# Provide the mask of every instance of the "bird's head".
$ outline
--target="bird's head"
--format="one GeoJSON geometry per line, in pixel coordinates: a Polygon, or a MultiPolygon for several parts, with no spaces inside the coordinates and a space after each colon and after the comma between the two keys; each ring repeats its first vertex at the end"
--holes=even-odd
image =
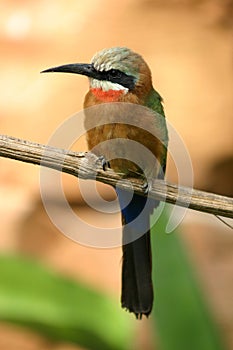
{"type": "Polygon", "coordinates": [[[125,47],[114,47],[112,48],[108,48],[96,53],[93,57],[90,64],[76,63],[63,65],[45,70],[42,72],[55,72],[74,73],[87,76],[89,79],[91,89],[96,92],[100,91],[104,94],[109,92],[113,93],[114,92],[123,94],[132,93],[143,96],[148,94],[152,86],[150,69],[142,57],[138,54],[125,47]]]}

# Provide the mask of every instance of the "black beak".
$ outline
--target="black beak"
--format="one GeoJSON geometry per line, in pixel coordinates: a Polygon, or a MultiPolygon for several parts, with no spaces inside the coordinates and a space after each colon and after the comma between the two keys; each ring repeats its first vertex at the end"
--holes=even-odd
{"type": "Polygon", "coordinates": [[[76,63],[72,64],[68,64],[55,67],[44,70],[40,73],[58,72],[67,73],[71,73],[78,74],[97,79],[99,78],[99,72],[97,71],[96,70],[92,64],[81,64],[76,63]]]}

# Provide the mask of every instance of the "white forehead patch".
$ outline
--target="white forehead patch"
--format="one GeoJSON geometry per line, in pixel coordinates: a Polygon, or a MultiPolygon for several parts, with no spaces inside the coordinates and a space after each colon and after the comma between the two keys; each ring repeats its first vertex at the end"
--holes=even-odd
{"type": "Polygon", "coordinates": [[[101,71],[107,71],[113,69],[117,69],[122,70],[123,67],[127,72],[128,72],[134,63],[135,58],[137,60],[139,56],[127,48],[125,47],[114,47],[112,48],[104,49],[101,51],[96,53],[91,60],[91,62],[96,70],[101,71]],[[124,62],[123,66],[122,62],[124,62]]]}
{"type": "Polygon", "coordinates": [[[125,95],[128,91],[128,88],[125,87],[119,84],[110,82],[111,81],[102,81],[95,79],[90,78],[90,84],[91,88],[98,88],[104,90],[102,91],[116,90],[114,91],[120,90],[124,92],[125,95]]]}
{"type": "Polygon", "coordinates": [[[111,63],[112,62],[108,62],[99,64],[98,61],[93,64],[95,69],[98,71],[107,71],[113,69],[113,67],[111,63]]]}
{"type": "Polygon", "coordinates": [[[95,69],[99,71],[104,71],[105,69],[105,64],[102,64],[97,67],[96,65],[95,69]]]}

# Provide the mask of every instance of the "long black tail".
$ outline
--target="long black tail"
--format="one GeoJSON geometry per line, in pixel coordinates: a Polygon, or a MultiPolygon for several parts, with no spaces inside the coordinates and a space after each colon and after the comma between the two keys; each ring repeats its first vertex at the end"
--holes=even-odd
{"type": "Polygon", "coordinates": [[[122,292],[121,299],[122,307],[134,313],[137,318],[141,318],[143,314],[147,316],[149,315],[152,309],[153,301],[153,288],[151,275],[152,265],[151,257],[150,234],[150,230],[147,233],[131,243],[123,245],[123,255],[122,278],[122,292]]]}
{"type": "Polygon", "coordinates": [[[150,314],[153,303],[153,289],[151,273],[152,271],[151,246],[150,241],[150,215],[157,203],[153,200],[138,195],[134,193],[133,195],[123,190],[116,189],[122,213],[123,235],[123,255],[122,278],[122,292],[121,299],[122,307],[135,314],[137,318],[141,318],[143,314],[147,316],[150,314]]]}

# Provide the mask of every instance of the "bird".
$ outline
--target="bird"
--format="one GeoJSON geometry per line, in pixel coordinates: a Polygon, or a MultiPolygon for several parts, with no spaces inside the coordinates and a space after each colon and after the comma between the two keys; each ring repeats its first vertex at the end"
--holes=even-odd
{"type": "Polygon", "coordinates": [[[119,187],[115,188],[121,210],[123,232],[122,239],[122,250],[123,254],[122,265],[121,307],[128,311],[134,313],[137,319],[141,319],[143,315],[148,317],[152,311],[154,296],[152,277],[152,265],[150,227],[150,218],[154,210],[159,205],[159,201],[149,198],[148,194],[153,178],[163,179],[166,169],[168,134],[162,96],[153,88],[151,70],[141,55],[126,47],[117,46],[104,49],[96,53],[89,63],[81,63],[65,64],[44,70],[43,73],[55,72],[72,73],[86,76],[89,80],[89,90],[85,97],[84,102],[86,137],[89,150],[98,156],[102,156],[112,170],[127,178],[145,178],[145,196],[129,192],[119,187]],[[146,156],[144,151],[137,151],[134,145],[139,145],[145,148],[152,157],[146,156]],[[124,141],[133,142],[133,147],[129,147],[124,141]],[[156,162],[152,161],[154,156],[156,162]]]}

